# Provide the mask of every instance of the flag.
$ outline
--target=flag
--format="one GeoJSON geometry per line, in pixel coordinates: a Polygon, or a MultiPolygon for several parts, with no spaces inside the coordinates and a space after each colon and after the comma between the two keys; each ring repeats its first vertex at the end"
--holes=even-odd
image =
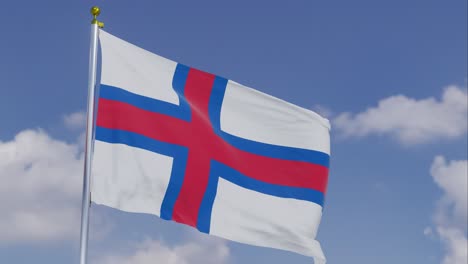
{"type": "Polygon", "coordinates": [[[247,244],[286,250],[314,257],[316,263],[324,263],[325,259],[316,236],[322,213],[328,177],[330,144],[329,139],[330,123],[316,113],[226,79],[164,58],[133,45],[101,30],[100,39],[102,54],[102,65],[95,133],[91,195],[93,202],[129,212],[147,213],[194,227],[204,233],[247,244]]]}

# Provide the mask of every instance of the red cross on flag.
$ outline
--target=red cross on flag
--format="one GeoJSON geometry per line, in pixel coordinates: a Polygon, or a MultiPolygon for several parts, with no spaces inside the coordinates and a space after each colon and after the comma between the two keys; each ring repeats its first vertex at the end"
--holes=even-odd
{"type": "Polygon", "coordinates": [[[329,121],[313,112],[218,76],[185,66],[146,51],[101,30],[102,68],[96,122],[91,191],[93,202],[130,212],[147,213],[191,226],[202,232],[242,243],[291,251],[314,257],[317,263],[326,263],[319,242],[315,239],[322,213],[327,184],[330,148],[329,121]]]}

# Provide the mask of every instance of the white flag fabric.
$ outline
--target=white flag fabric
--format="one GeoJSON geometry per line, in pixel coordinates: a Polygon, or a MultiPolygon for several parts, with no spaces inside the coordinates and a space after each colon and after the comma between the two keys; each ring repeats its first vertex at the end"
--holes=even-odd
{"type": "Polygon", "coordinates": [[[325,263],[325,258],[316,236],[321,217],[328,178],[330,144],[328,120],[311,111],[218,76],[171,61],[142,49],[101,30],[102,67],[95,134],[91,189],[93,202],[129,212],[147,213],[194,227],[202,232],[242,243],[291,251],[313,257],[316,263],[325,263]]]}

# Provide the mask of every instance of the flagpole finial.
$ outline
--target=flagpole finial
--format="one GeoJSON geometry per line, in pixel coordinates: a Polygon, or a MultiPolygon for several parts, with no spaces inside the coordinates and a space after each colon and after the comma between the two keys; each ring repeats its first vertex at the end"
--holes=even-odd
{"type": "Polygon", "coordinates": [[[104,27],[104,23],[97,20],[97,18],[100,14],[101,11],[99,7],[97,6],[93,6],[90,11],[93,16],[93,21],[92,19],[91,24],[97,24],[99,28],[103,28],[104,27]]]}

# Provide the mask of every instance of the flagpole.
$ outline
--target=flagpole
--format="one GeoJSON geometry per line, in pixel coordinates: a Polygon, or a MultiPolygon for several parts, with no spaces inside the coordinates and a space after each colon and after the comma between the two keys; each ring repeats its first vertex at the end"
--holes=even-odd
{"type": "Polygon", "coordinates": [[[90,191],[90,183],[91,165],[94,124],[94,114],[96,82],[97,64],[98,40],[99,28],[103,27],[103,23],[98,21],[97,17],[100,13],[99,7],[95,6],[91,8],[91,14],[93,15],[93,19],[91,22],[91,31],[90,50],[89,63],[88,86],[87,118],[85,151],[83,184],[82,203],[81,222],[80,245],[80,264],[87,264],[88,235],[89,225],[89,214],[91,202],[90,191]]]}

